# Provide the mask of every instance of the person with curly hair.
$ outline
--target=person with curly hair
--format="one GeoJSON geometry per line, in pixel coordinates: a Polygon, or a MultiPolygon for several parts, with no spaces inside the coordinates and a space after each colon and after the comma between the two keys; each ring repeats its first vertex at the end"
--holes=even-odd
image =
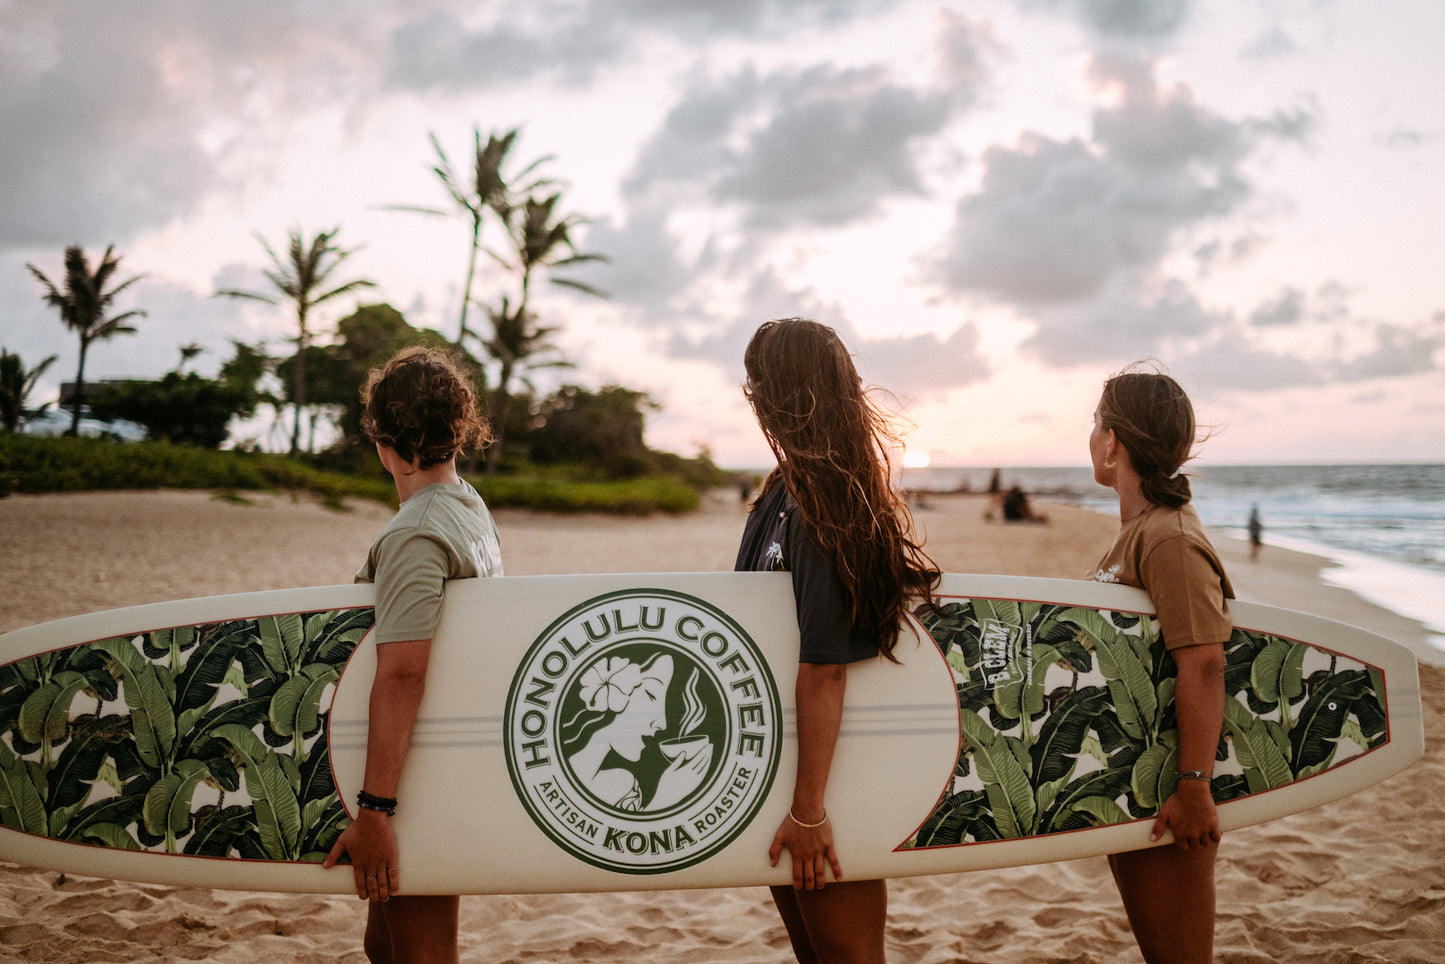
{"type": "Polygon", "coordinates": [[[1230,581],[1191,504],[1190,478],[1182,471],[1198,439],[1193,407],[1183,389],[1170,376],[1153,371],[1127,370],[1105,381],[1088,444],[1096,482],[1117,492],[1121,527],[1115,541],[1093,575],[1095,580],[1144,588],[1155,606],[1157,627],[1177,672],[1174,696],[1179,737],[1177,787],[1159,809],[1151,834],[1156,842],[1169,830],[1175,843],[1111,855],[1108,860],[1139,948],[1148,964],[1205,964],[1211,960],[1216,907],[1214,871],[1221,831],[1211,790],[1211,778],[1225,710],[1225,644],[1233,634],[1227,599],[1235,596],[1230,581]]]}
{"type": "Polygon", "coordinates": [[[841,723],[848,664],[892,655],[909,603],[928,599],[941,574],[914,537],[910,512],[893,482],[890,454],[898,439],[856,371],[851,356],[833,329],[811,320],[792,318],[762,324],[745,350],[746,395],[777,461],[749,512],[735,568],[739,570],[786,570],[791,573],[801,639],[799,673],[796,686],[798,755],[792,805],[772,840],[769,857],[775,867],[786,849],[792,861],[792,886],[774,886],[771,891],[798,961],[883,962],[888,889],[884,880],[845,881],[825,803],[826,789],[841,723]]]}
{"type": "Polygon", "coordinates": [[[353,821],[342,833],[323,865],[334,867],[343,854],[349,855],[357,896],[369,902],[364,948],[370,962],[457,962],[459,897],[453,895],[405,895],[402,883],[403,858],[389,818],[398,808],[397,793],[426,681],[433,634],[440,616],[445,584],[448,580],[502,575],[502,564],[496,527],[479,494],[458,475],[456,456],[473,445],[484,447],[491,437],[480,416],[470,379],[452,358],[436,350],[409,347],[372,372],[362,391],[362,428],[396,485],[401,508],[374,542],[356,581],[376,583],[377,668],[370,695],[365,775],[353,821]]]}

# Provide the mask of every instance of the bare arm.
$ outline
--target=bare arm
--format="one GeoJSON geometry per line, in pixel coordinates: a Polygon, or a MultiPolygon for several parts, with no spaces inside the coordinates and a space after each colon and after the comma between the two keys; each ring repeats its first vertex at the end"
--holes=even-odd
{"type": "Polygon", "coordinates": [[[798,711],[798,763],[790,816],[784,818],[775,835],[769,854],[771,865],[776,866],[784,848],[788,849],[793,861],[793,887],[800,889],[821,889],[825,883],[826,867],[830,866],[835,879],[842,879],[841,866],[834,850],[831,823],[825,820],[825,793],[841,723],[846,686],[847,664],[801,663],[795,692],[798,711]]]}
{"type": "MultiPolygon", "coordinates": [[[[395,798],[423,694],[431,646],[431,639],[377,645],[377,670],[370,693],[367,750],[363,789],[374,797],[395,798]]],[[[391,895],[400,892],[399,851],[390,818],[377,811],[362,808],[334,845],[323,866],[332,867],[344,852],[350,855],[358,896],[362,899],[388,900],[391,895]]]]}
{"type": "MultiPolygon", "coordinates": [[[[1179,768],[1181,772],[1196,770],[1212,773],[1216,750],[1223,724],[1224,706],[1224,651],[1221,643],[1185,647],[1171,652],[1179,671],[1174,695],[1180,737],[1179,768]]],[[[1207,847],[1219,842],[1221,834],[1209,783],[1201,780],[1180,780],[1177,790],[1161,808],[1153,829],[1152,839],[1160,839],[1166,825],[1174,833],[1177,846],[1184,850],[1207,847]]]]}

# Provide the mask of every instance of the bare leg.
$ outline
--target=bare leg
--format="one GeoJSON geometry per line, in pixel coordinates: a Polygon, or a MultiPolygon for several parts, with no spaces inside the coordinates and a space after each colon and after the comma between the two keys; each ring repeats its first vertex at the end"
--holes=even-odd
{"type": "Polygon", "coordinates": [[[458,964],[458,939],[459,897],[447,895],[426,895],[422,896],[397,896],[384,903],[373,901],[370,905],[364,946],[369,960],[374,964],[458,964]]]}
{"type": "Polygon", "coordinates": [[[368,915],[364,939],[364,948],[368,961],[372,964],[392,964],[390,935],[383,910],[384,905],[377,901],[371,901],[367,903],[368,915]]]}
{"type": "Polygon", "coordinates": [[[1213,942],[1216,906],[1214,870],[1218,846],[1182,851],[1171,845],[1112,855],[1109,860],[1132,929],[1147,964],[1209,964],[1213,959],[1213,942]]]}
{"type": "Polygon", "coordinates": [[[832,882],[821,890],[801,891],[786,886],[770,888],[793,946],[795,956],[801,964],[881,964],[884,960],[884,936],[887,906],[886,880],[832,882]]]}

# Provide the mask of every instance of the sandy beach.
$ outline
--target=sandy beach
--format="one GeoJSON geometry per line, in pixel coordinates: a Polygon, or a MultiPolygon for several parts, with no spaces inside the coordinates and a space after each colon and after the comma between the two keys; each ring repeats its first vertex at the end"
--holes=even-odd
{"type": "MultiPolygon", "coordinates": [[[[1430,649],[1422,626],[1321,582],[1322,560],[1269,546],[1255,564],[1240,542],[1218,542],[1240,597],[1320,614],[1386,635],[1420,651],[1428,752],[1422,761],[1385,782],[1327,807],[1229,834],[1221,846],[1216,960],[1235,964],[1279,962],[1434,964],[1445,959],[1445,757],[1437,737],[1445,723],[1445,654],[1430,649]]],[[[385,506],[355,502],[343,513],[286,495],[252,495],[244,505],[196,491],[8,497],[0,500],[0,527],[8,547],[0,563],[0,632],[83,612],[191,596],[347,582],[390,512],[385,506]]],[[[217,961],[360,962],[364,906],[354,898],[200,890],[82,878],[0,862],[0,961],[72,962],[217,961]]],[[[763,888],[633,894],[466,897],[462,905],[463,958],[476,961],[777,962],[791,960],[785,936],[763,888]]],[[[890,884],[889,960],[896,962],[1124,962],[1140,960],[1102,859],[899,881],[890,884]]],[[[694,515],[634,519],[497,512],[508,574],[730,570],[745,512],[735,494],[715,493],[694,515]]],[[[1006,526],[985,521],[982,496],[936,496],[916,512],[933,556],[946,570],[1077,578],[1089,571],[1112,539],[1117,521],[1079,509],[1049,504],[1046,526],[1006,526]]]]}

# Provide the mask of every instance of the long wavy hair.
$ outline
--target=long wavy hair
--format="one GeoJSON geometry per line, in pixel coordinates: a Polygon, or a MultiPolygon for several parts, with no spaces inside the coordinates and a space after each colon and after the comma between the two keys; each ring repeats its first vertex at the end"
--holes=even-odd
{"type": "Polygon", "coordinates": [[[1151,503],[1170,508],[1178,508],[1188,503],[1192,496],[1189,478],[1181,469],[1191,460],[1193,447],[1208,436],[1199,434],[1192,405],[1185,391],[1171,376],[1155,371],[1141,371],[1136,365],[1110,377],[1104,384],[1098,409],[1101,426],[1114,432],[1140,478],[1142,495],[1151,503]]]}
{"type": "Polygon", "coordinates": [[[762,324],[749,342],[744,358],[747,380],[744,391],[779,465],[764,483],[763,494],[781,483],[793,497],[819,551],[834,564],[850,604],[852,626],[876,636],[882,653],[891,659],[910,596],[929,598],[941,574],[915,537],[911,514],[892,482],[891,449],[898,444],[897,435],[856,372],[851,356],[833,329],[808,319],[790,318],[762,324]]]}
{"type": "Polygon", "coordinates": [[[382,366],[372,369],[361,391],[362,408],[361,427],[368,440],[390,446],[407,462],[417,461],[423,470],[444,463],[473,444],[483,448],[492,440],[487,424],[481,419],[470,379],[453,357],[439,350],[420,347],[403,348],[382,366]]]}

